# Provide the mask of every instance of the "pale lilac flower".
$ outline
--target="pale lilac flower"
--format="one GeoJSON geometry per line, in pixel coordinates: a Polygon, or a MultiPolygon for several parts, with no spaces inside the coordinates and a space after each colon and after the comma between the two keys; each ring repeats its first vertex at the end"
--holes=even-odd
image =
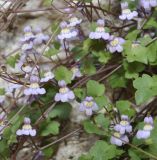
{"type": "Polygon", "coordinates": [[[72,76],[72,80],[74,80],[77,76],[79,79],[82,75],[79,69],[79,67],[75,66],[74,68],[73,66],[71,70],[73,74],[72,76]]]}
{"type": "Polygon", "coordinates": [[[151,133],[151,131],[152,131],[154,127],[153,125],[154,121],[153,123],[153,119],[150,115],[149,117],[145,117],[144,120],[145,126],[144,124],[143,130],[138,130],[137,134],[136,135],[137,139],[146,139],[150,137],[151,133]]]}
{"type": "Polygon", "coordinates": [[[25,117],[24,120],[24,126],[23,124],[22,129],[18,129],[16,132],[16,135],[20,136],[24,135],[29,136],[36,136],[36,130],[34,129],[32,129],[31,122],[30,118],[25,117]]]}
{"type": "Polygon", "coordinates": [[[157,5],[157,0],[140,0],[140,7],[141,5],[144,9],[149,11],[149,9],[150,11],[152,7],[156,7],[157,5]]]}
{"type": "Polygon", "coordinates": [[[58,82],[59,88],[60,86],[59,93],[56,93],[55,98],[54,98],[57,103],[59,101],[64,102],[68,102],[75,99],[75,95],[74,95],[73,91],[70,90],[67,86],[64,80],[62,80],[58,82]]]}
{"type": "Polygon", "coordinates": [[[108,40],[110,37],[109,33],[105,32],[105,27],[104,29],[105,23],[105,21],[101,19],[97,20],[97,26],[95,32],[91,32],[89,35],[89,38],[92,39],[101,39],[101,38],[105,40],[108,40]]]}
{"type": "Polygon", "coordinates": [[[128,3],[126,2],[122,2],[124,3],[121,3],[122,14],[118,17],[122,20],[129,20],[133,19],[133,18],[138,16],[138,15],[137,11],[131,11],[128,7],[128,3]]]}
{"type": "Polygon", "coordinates": [[[27,95],[41,95],[46,93],[46,90],[44,88],[40,88],[39,83],[39,78],[36,76],[34,75],[30,77],[30,85],[28,85],[28,88],[24,89],[24,94],[27,95]]]}
{"type": "Polygon", "coordinates": [[[25,37],[21,38],[21,42],[28,42],[33,41],[35,37],[32,31],[32,28],[30,26],[26,26],[24,29],[24,36],[25,37]]]}
{"type": "Polygon", "coordinates": [[[23,44],[22,44],[21,48],[23,52],[25,52],[29,51],[33,49],[33,42],[27,42],[23,44]]]}
{"type": "Polygon", "coordinates": [[[98,106],[94,100],[93,97],[86,97],[80,105],[79,111],[80,110],[82,112],[84,112],[84,110],[87,116],[90,116],[94,113],[92,112],[98,110],[98,106]]]}
{"type": "Polygon", "coordinates": [[[117,37],[111,36],[109,42],[108,46],[107,44],[107,49],[112,53],[113,53],[117,51],[118,52],[122,52],[123,50],[123,46],[122,46],[125,42],[126,41],[122,38],[121,37],[117,37]]]}
{"type": "Polygon", "coordinates": [[[73,17],[69,19],[69,23],[68,26],[71,27],[75,27],[75,26],[80,24],[82,21],[82,19],[78,19],[77,17],[73,17]]]}
{"type": "Polygon", "coordinates": [[[114,130],[118,130],[120,133],[121,134],[129,133],[132,132],[132,126],[130,124],[128,116],[124,115],[122,115],[121,118],[120,124],[116,124],[114,128],[116,129],[114,130]]]}
{"type": "Polygon", "coordinates": [[[35,38],[33,42],[35,45],[41,45],[42,43],[46,43],[48,41],[49,37],[48,35],[43,34],[41,28],[36,28],[35,33],[36,33],[35,38]]]}
{"type": "Polygon", "coordinates": [[[77,36],[78,34],[79,33],[75,30],[69,28],[71,27],[68,27],[68,24],[64,21],[65,22],[61,22],[60,26],[61,28],[61,32],[58,36],[58,39],[62,40],[67,39],[71,39],[77,36]]]}
{"type": "Polygon", "coordinates": [[[112,135],[114,136],[111,136],[110,142],[112,142],[110,143],[118,146],[121,146],[128,143],[129,141],[128,137],[126,136],[128,135],[123,135],[118,132],[116,132],[112,135]]]}
{"type": "Polygon", "coordinates": [[[53,79],[54,78],[54,74],[50,71],[44,73],[44,77],[42,78],[41,78],[40,82],[48,82],[48,81],[53,79]]]}

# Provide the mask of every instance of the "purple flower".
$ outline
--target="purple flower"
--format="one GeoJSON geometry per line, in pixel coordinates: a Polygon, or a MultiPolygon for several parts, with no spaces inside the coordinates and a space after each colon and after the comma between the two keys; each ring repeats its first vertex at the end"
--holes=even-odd
{"type": "Polygon", "coordinates": [[[122,115],[121,118],[120,124],[116,124],[115,129],[116,130],[120,132],[120,134],[123,134],[132,132],[132,126],[130,124],[128,116],[124,115],[122,115]]]}
{"type": "Polygon", "coordinates": [[[90,116],[94,113],[92,112],[98,110],[98,106],[94,100],[93,97],[86,97],[80,105],[79,111],[80,110],[82,112],[84,112],[84,110],[87,116],[90,116]]]}
{"type": "Polygon", "coordinates": [[[44,72],[44,76],[45,77],[41,78],[40,82],[48,82],[48,81],[53,79],[54,78],[54,74],[50,71],[49,71],[45,73],[44,72]]]}
{"type": "Polygon", "coordinates": [[[70,22],[68,26],[71,27],[75,27],[75,26],[80,24],[82,21],[82,19],[78,19],[77,17],[73,17],[69,19],[69,23],[70,22]]]}
{"type": "Polygon", "coordinates": [[[29,42],[34,40],[35,37],[33,33],[32,32],[32,28],[30,26],[26,26],[24,29],[24,36],[25,37],[21,38],[21,42],[28,42],[29,40],[29,42]]]}
{"type": "Polygon", "coordinates": [[[109,33],[105,32],[105,27],[104,29],[105,21],[101,19],[100,19],[98,20],[97,21],[97,26],[95,32],[91,32],[89,35],[89,38],[92,39],[101,39],[101,38],[105,40],[108,40],[110,37],[109,33]]]}
{"type": "Polygon", "coordinates": [[[138,130],[137,134],[136,135],[137,139],[146,139],[150,137],[151,133],[151,131],[152,131],[154,127],[153,125],[154,121],[153,123],[153,119],[150,115],[149,117],[145,117],[144,120],[145,126],[144,124],[143,130],[138,130]]]}
{"type": "Polygon", "coordinates": [[[110,37],[110,41],[108,45],[107,44],[107,49],[112,53],[117,52],[115,51],[119,52],[122,52],[123,51],[123,47],[122,46],[125,42],[126,41],[122,38],[120,37],[116,37],[112,36],[110,37]]]}
{"type": "Polygon", "coordinates": [[[39,83],[39,78],[36,76],[34,75],[30,77],[30,85],[27,86],[29,87],[25,89],[24,92],[25,95],[41,95],[46,93],[46,92],[44,88],[40,88],[39,84],[38,81],[39,83]]]}
{"type": "Polygon", "coordinates": [[[56,93],[55,98],[54,98],[57,103],[59,101],[64,102],[68,102],[75,99],[75,95],[74,95],[73,91],[70,90],[66,85],[66,84],[64,80],[62,80],[58,82],[59,88],[60,86],[59,93],[56,93]]]}
{"type": "Polygon", "coordinates": [[[23,44],[22,44],[21,48],[23,52],[25,52],[29,51],[33,49],[33,42],[27,42],[23,44]]]}
{"type": "Polygon", "coordinates": [[[131,11],[128,7],[128,3],[126,2],[122,2],[124,3],[121,3],[122,14],[118,17],[122,20],[127,20],[125,19],[130,20],[134,18],[134,17],[138,16],[138,13],[135,11],[131,11]]]}
{"type": "Polygon", "coordinates": [[[30,126],[31,122],[30,118],[25,117],[24,120],[24,126],[23,124],[22,129],[19,129],[16,131],[16,135],[20,136],[24,135],[29,136],[29,135],[32,136],[36,136],[36,131],[34,128],[33,130],[31,124],[30,126]]]}
{"type": "Polygon", "coordinates": [[[46,43],[48,41],[49,37],[48,35],[43,34],[41,28],[36,28],[35,33],[36,33],[35,38],[33,42],[35,45],[41,45],[42,43],[46,43]]]}
{"type": "Polygon", "coordinates": [[[157,5],[157,0],[140,0],[140,7],[141,5],[144,9],[149,11],[149,9],[150,11],[152,7],[156,7],[157,5]]]}
{"type": "Polygon", "coordinates": [[[120,134],[119,132],[115,132],[113,135],[113,137],[112,135],[110,140],[111,144],[114,144],[118,146],[121,146],[128,143],[129,141],[128,137],[125,135],[120,134]]]}
{"type": "Polygon", "coordinates": [[[69,39],[76,37],[78,34],[79,33],[75,30],[73,30],[69,28],[67,23],[64,21],[65,22],[61,22],[60,26],[61,28],[61,32],[58,36],[58,37],[60,40],[69,39]]]}
{"type": "Polygon", "coordinates": [[[73,74],[72,76],[72,80],[74,80],[77,76],[78,78],[82,76],[81,71],[80,73],[79,67],[75,66],[74,68],[73,66],[71,70],[73,74]]]}

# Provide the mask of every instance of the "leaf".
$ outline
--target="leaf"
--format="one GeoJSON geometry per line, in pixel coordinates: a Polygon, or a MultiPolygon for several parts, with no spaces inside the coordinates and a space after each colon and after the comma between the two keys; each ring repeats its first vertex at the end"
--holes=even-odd
{"type": "Polygon", "coordinates": [[[93,160],[110,160],[116,158],[122,154],[124,152],[121,150],[117,149],[115,145],[111,145],[107,143],[104,141],[99,140],[99,142],[98,140],[90,150],[89,152],[90,154],[93,158],[93,160]]]}
{"type": "Polygon", "coordinates": [[[107,129],[109,126],[110,122],[111,121],[102,114],[98,114],[100,115],[97,115],[94,119],[97,125],[105,129],[107,129]]]}
{"type": "Polygon", "coordinates": [[[44,55],[49,58],[50,58],[55,55],[59,53],[59,50],[58,50],[54,48],[51,48],[47,51],[46,51],[44,55]]]}
{"type": "Polygon", "coordinates": [[[136,40],[138,35],[141,31],[139,30],[135,30],[133,31],[128,33],[126,37],[126,39],[131,40],[136,40]]]}
{"type": "Polygon", "coordinates": [[[88,120],[86,120],[85,122],[84,120],[83,127],[84,125],[84,129],[87,133],[94,134],[92,133],[99,135],[105,135],[105,132],[100,129],[92,122],[88,120]]]}
{"type": "Polygon", "coordinates": [[[55,75],[55,77],[57,81],[61,80],[65,80],[66,83],[71,83],[72,73],[70,70],[63,66],[61,66],[57,68],[54,73],[55,75]]]}
{"type": "Polygon", "coordinates": [[[109,103],[107,99],[107,97],[106,97],[103,95],[104,96],[96,97],[95,100],[100,109],[103,108],[103,107],[108,105],[109,103]]]}
{"type": "Polygon", "coordinates": [[[46,136],[50,134],[57,135],[59,132],[59,128],[60,124],[56,121],[51,121],[53,122],[50,122],[42,132],[41,134],[42,136],[46,136]]]}
{"type": "Polygon", "coordinates": [[[140,44],[136,45],[132,44],[132,43],[131,41],[127,41],[124,45],[124,53],[128,62],[136,62],[134,61],[139,62],[146,64],[148,63],[148,59],[147,52],[148,54],[148,49],[140,44]]]}
{"type": "Polygon", "coordinates": [[[9,56],[6,61],[7,64],[14,68],[15,68],[15,65],[20,56],[19,55],[19,54],[14,55],[16,56],[9,56]]]}
{"type": "Polygon", "coordinates": [[[117,109],[119,110],[121,115],[123,114],[124,115],[128,115],[130,117],[134,116],[136,112],[135,111],[132,107],[131,109],[131,103],[129,101],[125,100],[119,100],[121,101],[117,101],[116,104],[117,109]]]}
{"type": "Polygon", "coordinates": [[[0,88],[0,95],[4,95],[5,93],[5,89],[4,88],[0,88]]]}
{"type": "Polygon", "coordinates": [[[143,103],[148,101],[149,100],[153,97],[157,95],[157,76],[154,76],[152,77],[146,74],[143,74],[142,77],[140,77],[133,81],[133,85],[135,89],[136,87],[137,91],[135,92],[135,96],[136,104],[139,105],[143,103]]]}
{"type": "Polygon", "coordinates": [[[81,65],[81,72],[88,75],[91,75],[96,73],[96,69],[94,65],[92,60],[90,59],[91,60],[87,59],[86,59],[82,62],[84,63],[81,65]]]}
{"type": "Polygon", "coordinates": [[[49,117],[53,118],[58,117],[62,119],[68,119],[70,115],[72,108],[70,104],[68,103],[60,103],[62,104],[57,104],[52,110],[49,114],[49,117]]]}
{"type": "Polygon", "coordinates": [[[130,149],[129,152],[129,156],[132,158],[129,160],[140,160],[142,159],[138,156],[140,155],[135,152],[133,152],[135,151],[130,149]]]}
{"type": "Polygon", "coordinates": [[[148,29],[153,27],[156,28],[157,28],[157,24],[156,19],[152,18],[150,18],[148,22],[144,25],[144,29],[148,29]]]}
{"type": "Polygon", "coordinates": [[[86,87],[87,85],[87,95],[90,96],[96,97],[104,95],[105,90],[105,86],[103,84],[97,83],[99,82],[92,80],[90,80],[88,81],[86,87]]]}
{"type": "Polygon", "coordinates": [[[127,81],[124,76],[124,71],[122,70],[119,71],[113,74],[109,77],[108,81],[110,85],[113,89],[116,88],[125,88],[127,85],[127,81]]]}
{"type": "Polygon", "coordinates": [[[85,98],[86,94],[85,89],[81,88],[75,88],[74,91],[75,96],[82,100],[85,98]]]}

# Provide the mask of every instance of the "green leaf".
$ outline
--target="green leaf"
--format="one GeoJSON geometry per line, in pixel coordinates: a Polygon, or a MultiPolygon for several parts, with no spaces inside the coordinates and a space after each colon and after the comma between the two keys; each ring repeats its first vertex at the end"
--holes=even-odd
{"type": "Polygon", "coordinates": [[[107,143],[104,141],[99,140],[99,142],[98,140],[90,150],[89,152],[90,154],[93,158],[93,160],[110,160],[116,158],[122,154],[124,152],[121,150],[117,149],[115,145],[111,145],[107,143]]]}
{"type": "Polygon", "coordinates": [[[81,158],[80,156],[78,160],[92,160],[91,156],[89,155],[82,155],[81,158]]]}
{"type": "Polygon", "coordinates": [[[68,103],[62,103],[60,104],[56,104],[56,105],[49,114],[49,117],[53,118],[58,117],[62,119],[68,119],[70,115],[72,108],[70,104],[68,103]]]}
{"type": "Polygon", "coordinates": [[[130,149],[129,151],[129,155],[131,159],[129,160],[140,160],[142,159],[138,156],[140,155],[138,154],[133,150],[130,149]]]}
{"type": "Polygon", "coordinates": [[[59,132],[59,128],[60,124],[56,121],[51,121],[53,122],[50,122],[42,132],[41,134],[42,136],[46,136],[50,134],[57,135],[59,132]]]}
{"type": "Polygon", "coordinates": [[[85,89],[81,88],[75,88],[74,91],[75,96],[82,100],[85,98],[86,94],[85,89]]]}
{"type": "Polygon", "coordinates": [[[110,124],[110,120],[103,115],[104,114],[100,114],[98,115],[94,118],[94,119],[97,125],[105,129],[107,129],[108,128],[110,124]]]}
{"type": "Polygon", "coordinates": [[[4,95],[5,93],[5,89],[4,88],[0,88],[0,95],[4,95]]]}
{"type": "Polygon", "coordinates": [[[136,62],[134,61],[139,62],[141,62],[145,64],[149,63],[148,62],[148,58],[147,53],[148,53],[148,49],[140,44],[132,44],[132,43],[131,41],[127,41],[124,45],[124,53],[128,62],[136,62]]]}
{"type": "Polygon", "coordinates": [[[153,27],[156,28],[157,28],[157,23],[155,18],[150,18],[148,22],[145,24],[144,29],[148,29],[153,27]]]}
{"type": "Polygon", "coordinates": [[[103,107],[108,105],[109,103],[107,99],[107,97],[103,96],[99,96],[101,97],[96,97],[95,100],[97,104],[99,107],[99,108],[103,108],[103,107]]]}
{"type": "Polygon", "coordinates": [[[138,35],[141,31],[139,30],[135,30],[133,31],[128,33],[126,37],[126,39],[131,40],[136,40],[138,35]]]}
{"type": "Polygon", "coordinates": [[[143,74],[142,77],[140,77],[133,81],[133,85],[135,89],[136,88],[137,90],[135,94],[135,96],[136,104],[139,105],[143,103],[148,101],[149,100],[153,97],[157,95],[157,76],[154,76],[152,77],[146,74],[143,74]]]}
{"type": "Polygon", "coordinates": [[[14,68],[15,68],[15,65],[20,56],[18,55],[20,54],[17,54],[13,56],[9,56],[6,61],[7,64],[14,68]]]}
{"type": "Polygon", "coordinates": [[[121,115],[123,114],[124,115],[128,115],[130,117],[134,116],[136,112],[135,111],[132,107],[131,109],[131,103],[129,101],[125,100],[119,100],[121,101],[117,101],[116,104],[117,109],[119,110],[121,115]]]}
{"type": "Polygon", "coordinates": [[[53,56],[59,53],[59,50],[58,50],[54,48],[50,48],[49,50],[44,53],[45,56],[49,58],[51,58],[51,56],[53,56]]]}
{"type": "Polygon", "coordinates": [[[105,135],[105,132],[100,129],[92,122],[88,120],[86,120],[85,122],[84,120],[83,127],[84,125],[84,129],[87,133],[94,134],[92,133],[99,135],[105,135]]]}
{"type": "Polygon", "coordinates": [[[113,89],[116,88],[125,88],[127,85],[127,79],[125,79],[124,72],[125,71],[121,70],[113,74],[109,77],[108,81],[110,85],[113,89]]]}
{"type": "Polygon", "coordinates": [[[87,95],[91,96],[96,97],[104,95],[105,90],[105,86],[102,84],[98,83],[98,82],[93,80],[89,80],[87,83],[87,95]]]}
{"type": "Polygon", "coordinates": [[[61,67],[56,68],[55,72],[54,72],[56,80],[58,81],[61,80],[65,80],[66,83],[71,83],[72,73],[70,70],[63,66],[59,66],[61,67]]]}
{"type": "Polygon", "coordinates": [[[50,158],[54,152],[53,148],[52,147],[48,147],[50,148],[47,148],[43,150],[44,156],[47,156],[45,157],[50,158]]]}

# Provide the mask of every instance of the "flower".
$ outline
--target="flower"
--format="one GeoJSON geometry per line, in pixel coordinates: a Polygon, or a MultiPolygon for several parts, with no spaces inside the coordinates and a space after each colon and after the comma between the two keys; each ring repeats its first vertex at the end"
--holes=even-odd
{"type": "Polygon", "coordinates": [[[58,37],[60,40],[69,39],[76,37],[78,34],[78,32],[74,30],[70,29],[71,28],[67,26],[69,25],[64,21],[63,22],[62,21],[60,25],[61,29],[61,32],[58,36],[58,37]]]}
{"type": "Polygon", "coordinates": [[[46,43],[48,41],[49,37],[48,35],[43,34],[41,28],[36,28],[35,33],[36,33],[35,38],[33,42],[35,45],[39,45],[43,43],[46,43]]]}
{"type": "Polygon", "coordinates": [[[70,22],[68,26],[71,27],[75,27],[75,26],[80,24],[82,21],[82,19],[78,19],[77,17],[73,17],[69,19],[69,23],[70,22]]]}
{"type": "Polygon", "coordinates": [[[121,134],[125,134],[127,132],[128,133],[132,132],[132,126],[130,125],[128,116],[124,115],[122,115],[121,118],[120,124],[116,124],[114,128],[116,129],[114,130],[118,130],[120,133],[121,134]]]}
{"type": "Polygon", "coordinates": [[[31,128],[33,127],[29,124],[31,124],[31,122],[30,118],[26,117],[24,119],[24,126],[23,124],[22,129],[18,129],[16,132],[16,135],[21,136],[23,135],[30,136],[28,135],[32,136],[36,136],[36,130],[31,128]]]}
{"type": "Polygon", "coordinates": [[[86,97],[80,105],[79,111],[80,110],[82,112],[84,112],[84,110],[87,116],[90,116],[94,113],[92,112],[98,110],[98,106],[94,100],[93,97],[86,97]]]}
{"type": "Polygon", "coordinates": [[[24,42],[28,42],[29,40],[29,42],[34,40],[35,37],[33,33],[32,32],[32,28],[30,26],[26,26],[24,29],[24,37],[20,39],[22,40],[19,41],[24,42]]]}
{"type": "Polygon", "coordinates": [[[138,15],[137,11],[131,11],[128,7],[128,3],[126,2],[122,2],[124,3],[121,3],[122,14],[118,17],[122,20],[127,20],[125,19],[130,20],[134,18],[134,17],[138,16],[138,15]]]}
{"type": "Polygon", "coordinates": [[[154,127],[153,126],[153,119],[150,115],[149,117],[145,117],[144,120],[145,126],[144,124],[143,130],[138,130],[137,134],[136,135],[137,139],[146,139],[150,137],[151,133],[151,131],[152,131],[154,127]]]}
{"type": "Polygon", "coordinates": [[[114,136],[111,136],[110,142],[112,143],[110,144],[114,144],[118,146],[123,146],[121,145],[125,144],[129,142],[128,136],[127,138],[127,135],[123,135],[118,132],[116,132],[112,135],[114,136]]]}
{"type": "Polygon", "coordinates": [[[105,26],[105,21],[101,19],[97,20],[97,26],[95,32],[91,32],[89,35],[89,38],[92,39],[101,39],[101,38],[105,40],[108,40],[110,37],[109,33],[106,33],[105,31],[104,24],[105,26]]]}
{"type": "Polygon", "coordinates": [[[140,6],[141,6],[146,10],[151,10],[152,7],[156,7],[157,5],[157,0],[140,0],[140,6]]]}
{"type": "Polygon", "coordinates": [[[119,52],[122,52],[123,50],[122,44],[126,43],[124,42],[126,41],[122,38],[120,37],[116,37],[112,36],[110,37],[110,41],[108,45],[107,44],[107,49],[112,53],[117,52],[115,51],[119,52]]]}
{"type": "Polygon", "coordinates": [[[45,77],[41,78],[40,82],[47,82],[52,79],[54,78],[54,74],[50,71],[49,71],[45,73],[44,72],[44,76],[45,77]]]}
{"type": "Polygon", "coordinates": [[[25,52],[29,51],[33,49],[33,42],[27,42],[23,44],[22,44],[21,48],[23,52],[25,52]]]}
{"type": "Polygon", "coordinates": [[[57,103],[59,101],[64,102],[68,102],[72,100],[74,100],[75,96],[73,92],[73,91],[70,90],[66,85],[65,81],[63,80],[62,80],[58,82],[59,88],[60,86],[59,93],[56,93],[55,98],[54,98],[57,103]]]}
{"type": "Polygon", "coordinates": [[[75,66],[71,68],[72,74],[73,72],[72,79],[73,81],[77,76],[78,78],[82,76],[81,72],[80,71],[78,66],[75,66]]]}
{"type": "Polygon", "coordinates": [[[29,87],[25,89],[24,92],[25,95],[36,95],[41,94],[41,95],[46,93],[45,89],[44,88],[40,88],[39,84],[38,81],[39,83],[39,78],[36,76],[34,75],[30,77],[30,85],[27,86],[29,87]]]}

